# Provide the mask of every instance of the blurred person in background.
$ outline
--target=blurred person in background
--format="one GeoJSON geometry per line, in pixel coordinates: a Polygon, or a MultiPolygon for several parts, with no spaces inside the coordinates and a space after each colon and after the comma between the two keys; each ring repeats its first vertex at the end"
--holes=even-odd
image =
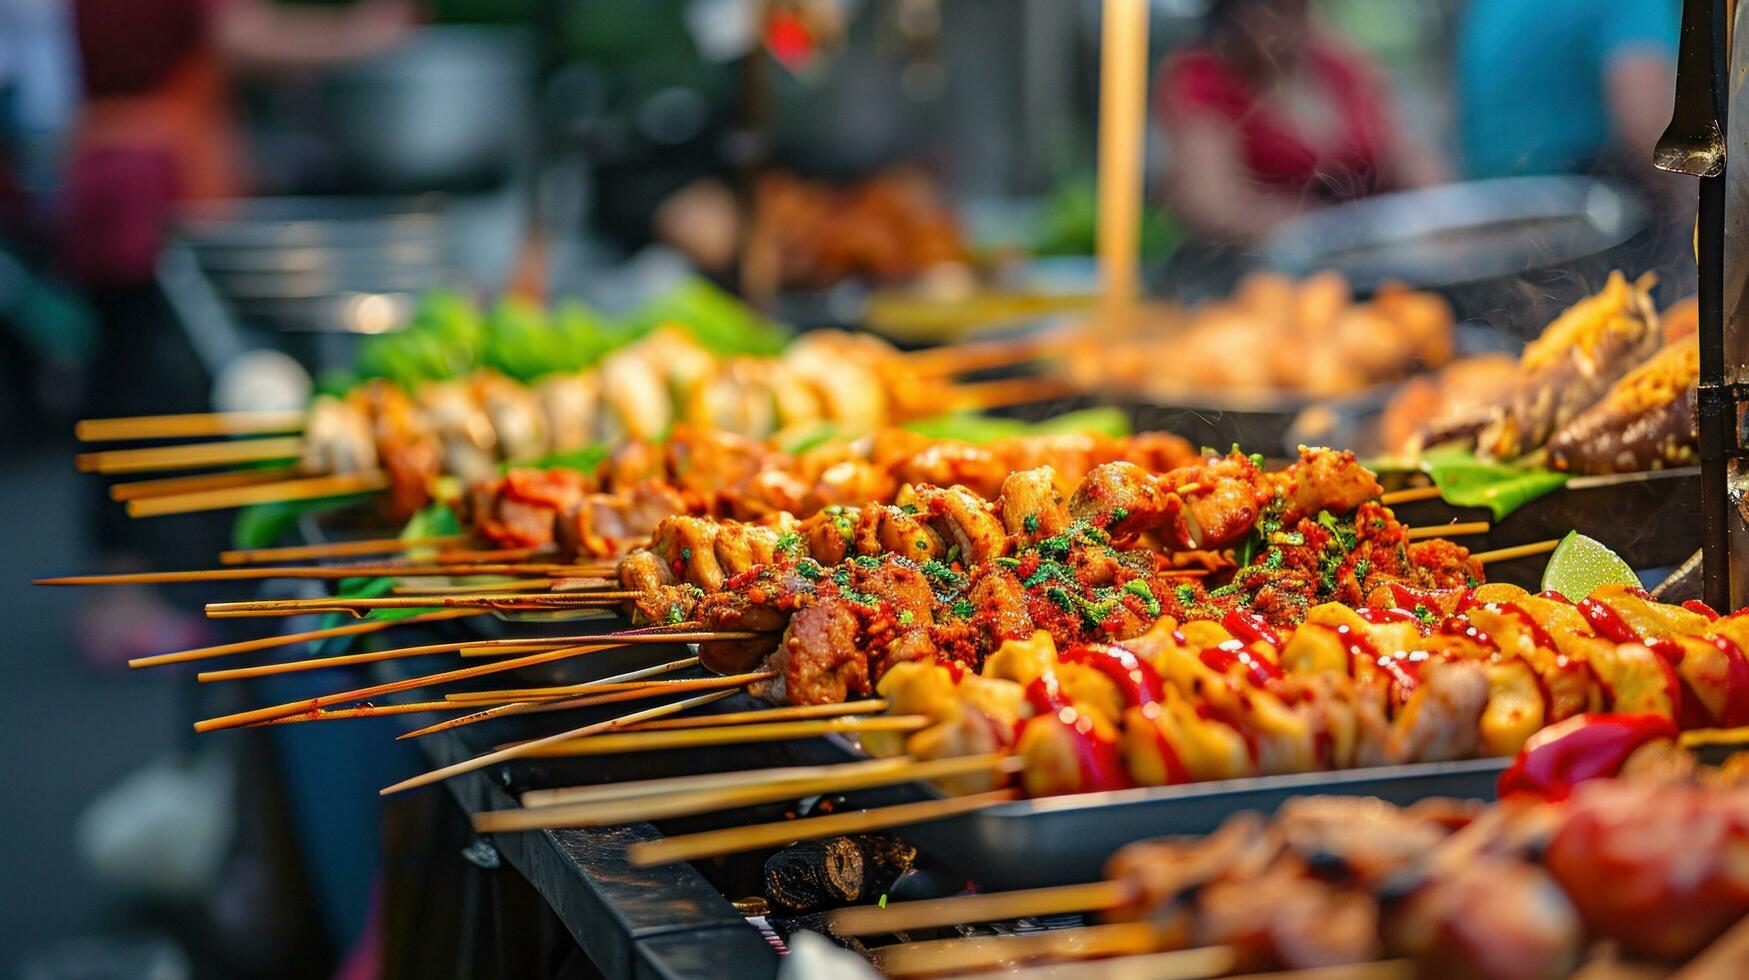
{"type": "MultiPolygon", "coordinates": [[[[233,80],[240,73],[305,71],[383,51],[400,39],[415,22],[415,8],[406,0],[365,0],[347,7],[295,8],[263,0],[73,0],[73,27],[85,98],[73,125],[62,178],[58,249],[60,267],[86,293],[101,327],[101,343],[86,384],[85,418],[206,410],[208,379],[154,281],[155,264],[181,203],[232,198],[249,192],[244,142],[233,104],[233,80]]],[[[145,589],[112,592],[80,618],[81,644],[91,654],[116,659],[201,643],[203,624],[165,608],[145,589]]],[[[97,545],[112,568],[137,566],[140,530],[105,499],[96,513],[97,545]]]]}
{"type": "Polygon", "coordinates": [[[1456,66],[1464,166],[1468,175],[1479,178],[1529,174],[1594,173],[1629,178],[1679,212],[1693,207],[1693,183],[1656,172],[1650,162],[1653,146],[1669,122],[1673,101],[1680,10],[1676,0],[1539,0],[1469,0],[1458,35],[1456,66]]]}
{"type": "Polygon", "coordinates": [[[1163,188],[1167,203],[1205,243],[1243,245],[1255,242],[1284,221],[1312,209],[1381,192],[1433,184],[1444,177],[1444,166],[1437,154],[1399,124],[1383,69],[1322,30],[1308,10],[1308,0],[1213,0],[1204,41],[1175,52],[1158,71],[1153,107],[1168,142],[1163,188]]]}

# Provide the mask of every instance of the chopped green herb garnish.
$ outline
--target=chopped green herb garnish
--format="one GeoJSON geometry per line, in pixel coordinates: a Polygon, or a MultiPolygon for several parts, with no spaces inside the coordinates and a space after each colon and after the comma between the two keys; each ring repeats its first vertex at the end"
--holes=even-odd
{"type": "Polygon", "coordinates": [[[1193,586],[1186,584],[1182,584],[1175,587],[1174,591],[1176,597],[1181,605],[1188,606],[1195,602],[1196,596],[1196,592],[1193,586]]]}
{"type": "Polygon", "coordinates": [[[799,533],[789,532],[779,536],[775,545],[775,551],[779,554],[792,557],[800,555],[803,542],[799,533]]]}
{"type": "Polygon", "coordinates": [[[1120,506],[1113,509],[1110,513],[1110,520],[1108,526],[1119,524],[1129,516],[1129,511],[1125,508],[1120,506]]]}
{"type": "Polygon", "coordinates": [[[1035,514],[1027,514],[1023,519],[1022,524],[1026,533],[1031,534],[1036,534],[1040,526],[1039,517],[1035,514]]]}
{"type": "Polygon", "coordinates": [[[1436,624],[1438,619],[1437,615],[1424,604],[1418,602],[1411,611],[1416,618],[1425,625],[1432,626],[1436,624]]]}
{"type": "Polygon", "coordinates": [[[950,608],[950,610],[957,618],[968,619],[975,615],[977,610],[975,605],[967,599],[962,598],[954,602],[950,608]]]}
{"type": "Polygon", "coordinates": [[[1153,593],[1149,584],[1145,579],[1137,578],[1124,584],[1122,591],[1143,600],[1145,609],[1148,615],[1157,616],[1161,613],[1160,603],[1153,593]]]}
{"type": "Polygon", "coordinates": [[[811,560],[803,560],[796,565],[796,572],[803,577],[812,580],[817,580],[822,576],[823,572],[821,566],[811,560]]]}
{"type": "Polygon", "coordinates": [[[897,615],[897,622],[902,626],[908,627],[914,622],[915,614],[913,610],[909,609],[904,609],[897,615]]]}

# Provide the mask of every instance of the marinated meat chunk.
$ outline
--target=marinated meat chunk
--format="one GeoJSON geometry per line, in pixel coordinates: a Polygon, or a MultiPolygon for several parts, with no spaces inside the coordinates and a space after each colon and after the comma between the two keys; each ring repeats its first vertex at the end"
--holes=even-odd
{"type": "Polygon", "coordinates": [[[919,486],[916,490],[918,504],[942,540],[949,544],[951,554],[956,547],[958,560],[968,565],[984,563],[1007,554],[1011,542],[989,503],[964,486],[919,486]]]}
{"type": "Polygon", "coordinates": [[[860,627],[858,618],[843,600],[825,600],[805,608],[792,617],[770,662],[771,668],[778,672],[783,700],[794,705],[840,703],[853,696],[867,696],[872,690],[867,660],[858,643],[860,627]]]}
{"type": "Polygon", "coordinates": [[[1071,497],[1068,507],[1070,517],[1105,529],[1113,538],[1122,539],[1159,526],[1167,513],[1168,497],[1152,475],[1133,463],[1119,461],[1103,464],[1092,469],[1071,497]]]}

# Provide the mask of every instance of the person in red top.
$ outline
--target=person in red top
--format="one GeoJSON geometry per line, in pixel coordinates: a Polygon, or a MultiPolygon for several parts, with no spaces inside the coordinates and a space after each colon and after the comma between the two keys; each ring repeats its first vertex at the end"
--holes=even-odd
{"type": "Polygon", "coordinates": [[[1164,188],[1168,204],[1199,236],[1219,242],[1253,242],[1284,220],[1325,204],[1437,182],[1445,169],[1436,155],[1398,125],[1382,73],[1364,58],[1322,34],[1312,22],[1305,0],[1215,0],[1210,12],[1206,42],[1177,51],[1161,68],[1156,83],[1155,108],[1169,143],[1164,188]]]}

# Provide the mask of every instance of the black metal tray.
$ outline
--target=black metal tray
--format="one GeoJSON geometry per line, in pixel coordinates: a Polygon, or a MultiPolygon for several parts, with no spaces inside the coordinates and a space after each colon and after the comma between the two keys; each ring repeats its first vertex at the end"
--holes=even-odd
{"type": "Polygon", "coordinates": [[[1152,836],[1210,833],[1233,813],[1249,810],[1270,813],[1291,797],[1313,794],[1372,796],[1402,805],[1433,796],[1493,800],[1497,778],[1511,760],[1487,759],[1261,777],[1025,800],[906,829],[903,834],[927,854],[987,888],[1010,890],[1099,880],[1108,858],[1123,845],[1152,836]]]}

